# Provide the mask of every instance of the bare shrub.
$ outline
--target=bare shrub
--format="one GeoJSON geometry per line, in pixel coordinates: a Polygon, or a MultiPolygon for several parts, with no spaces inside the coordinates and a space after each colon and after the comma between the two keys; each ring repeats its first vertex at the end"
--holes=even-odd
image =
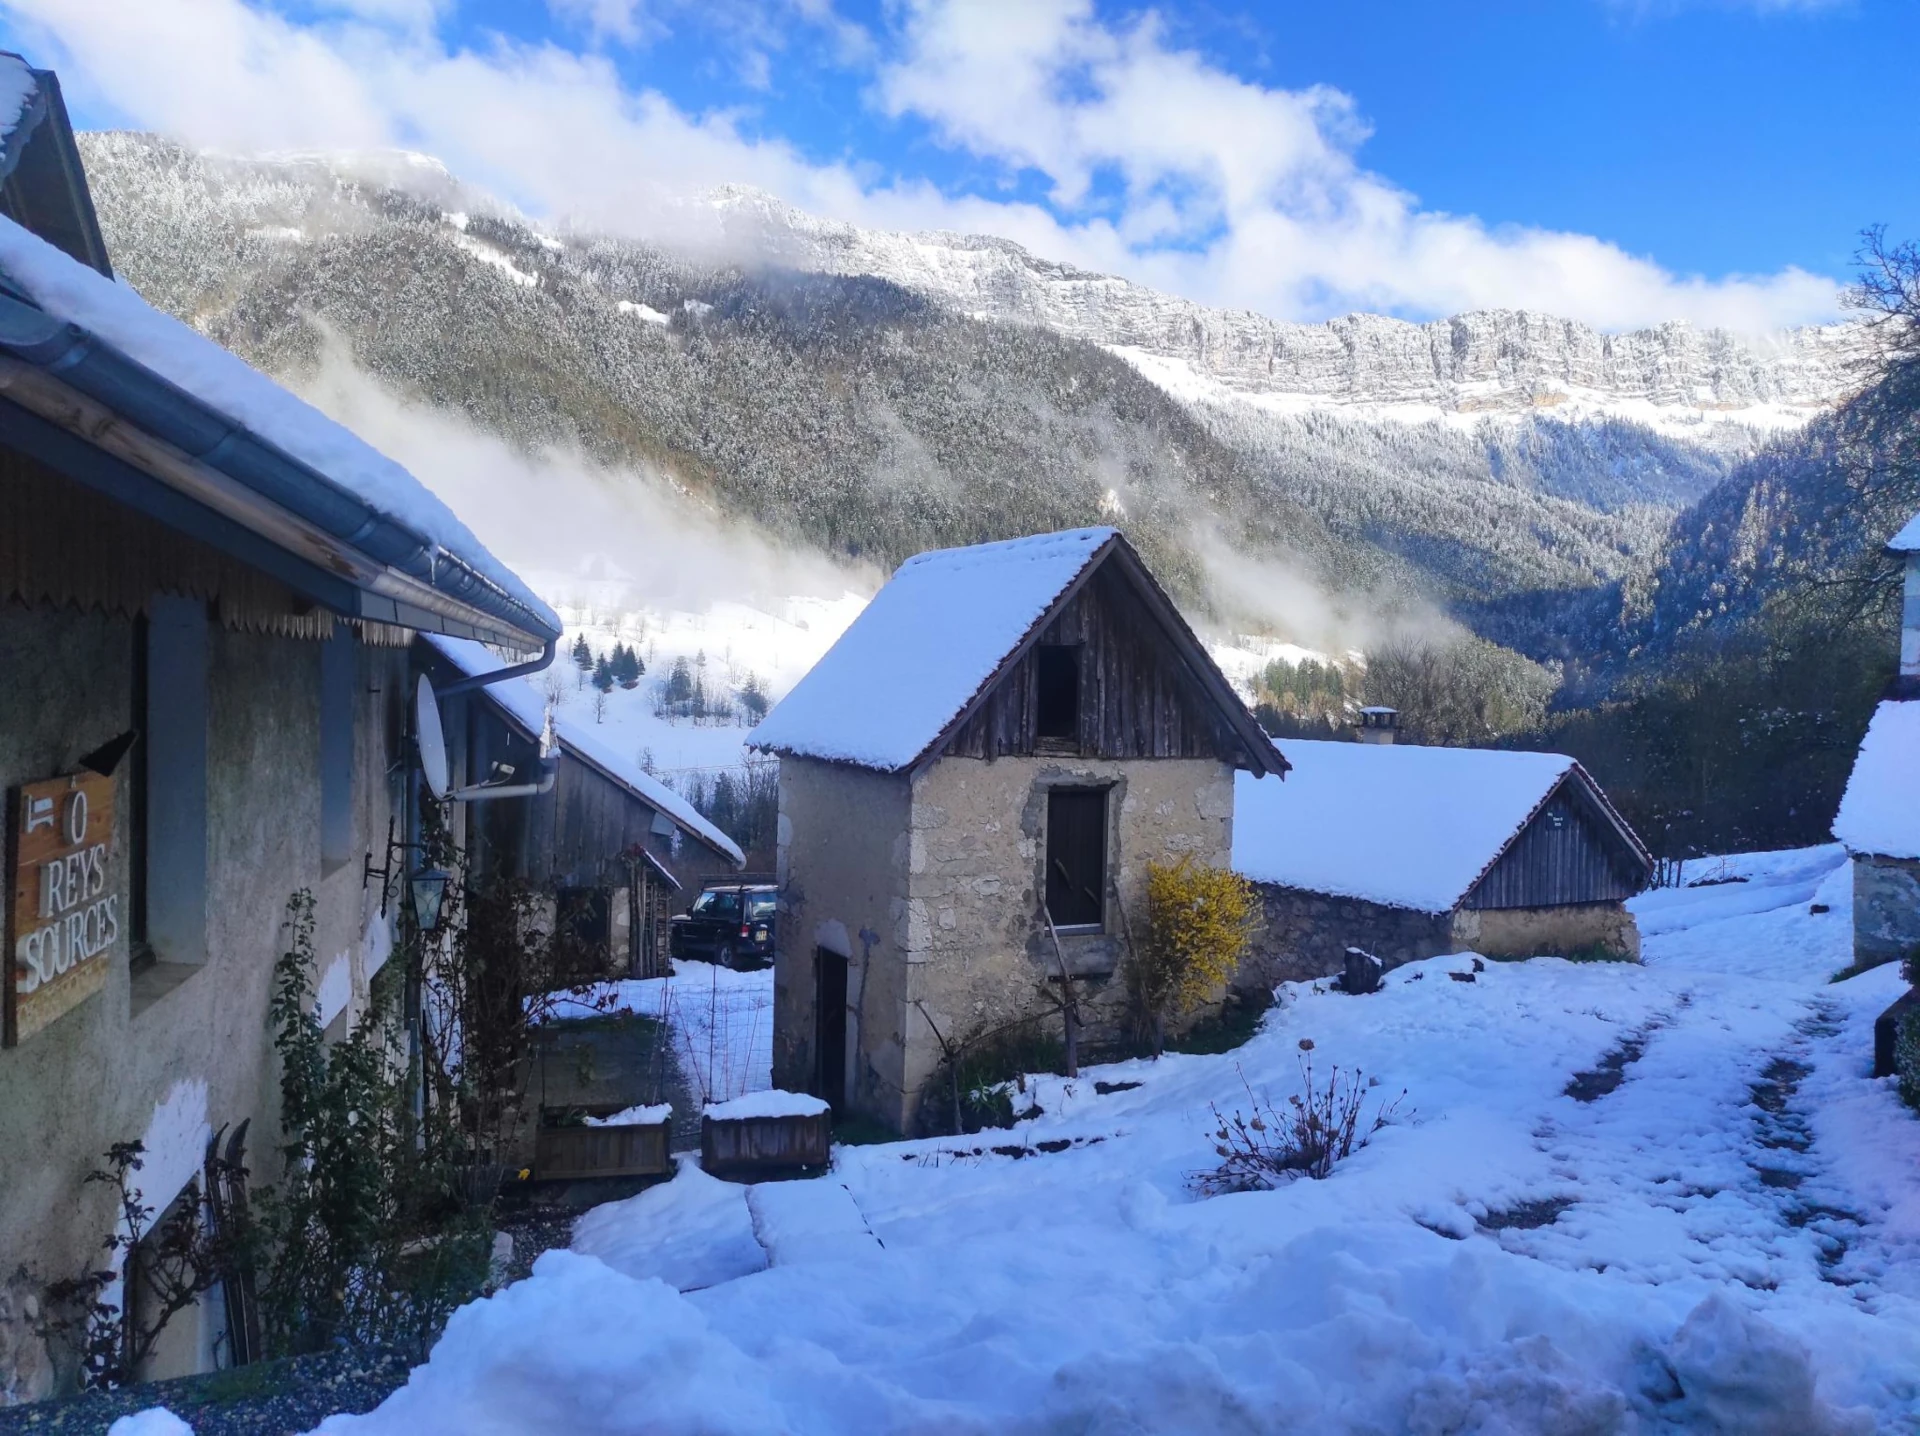
{"type": "Polygon", "coordinates": [[[1357,1067],[1344,1075],[1336,1064],[1322,1086],[1316,1079],[1308,1046],[1300,1058],[1304,1092],[1279,1105],[1253,1090],[1241,1073],[1251,1110],[1225,1115],[1213,1104],[1215,1151],[1222,1160],[1216,1169],[1195,1176],[1195,1185],[1206,1195],[1270,1189],[1298,1175],[1324,1180],[1339,1162],[1367,1145],[1371,1137],[1398,1116],[1406,1091],[1377,1106],[1369,1121],[1363,1114],[1370,1088],[1357,1067]]]}

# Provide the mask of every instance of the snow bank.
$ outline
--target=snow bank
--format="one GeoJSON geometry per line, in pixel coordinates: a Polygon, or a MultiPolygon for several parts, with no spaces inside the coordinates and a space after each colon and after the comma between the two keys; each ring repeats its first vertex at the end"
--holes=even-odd
{"type": "Polygon", "coordinates": [[[628,1277],[594,1258],[552,1250],[537,1259],[532,1277],[455,1313],[429,1361],[373,1414],[332,1416],[318,1428],[321,1433],[458,1433],[462,1436],[522,1436],[526,1433],[699,1432],[710,1436],[779,1431],[787,1427],[763,1369],[733,1343],[713,1333],[701,1313],[663,1281],[628,1277]]]}
{"type": "Polygon", "coordinates": [[[116,1419],[108,1429],[107,1436],[193,1436],[192,1427],[165,1407],[155,1407],[116,1419]]]}
{"type": "Polygon", "coordinates": [[[1092,528],[926,553],[908,559],[828,652],[747,738],[757,748],[893,771],[912,763],[960,712],[1116,531],[1092,528]]]}
{"type": "Polygon", "coordinates": [[[1236,776],[1232,860],[1235,871],[1253,880],[1432,913],[1451,910],[1576,763],[1570,758],[1553,754],[1288,739],[1282,749],[1292,768],[1281,782],[1266,782],[1244,773],[1236,776]]]}
{"type": "Polygon", "coordinates": [[[10,220],[0,216],[0,274],[48,315],[79,326],[324,476],[327,480],[467,565],[557,632],[561,626],[557,615],[484,547],[444,503],[405,469],[219,345],[144,302],[131,288],[97,273],[10,220]]]}
{"type": "Polygon", "coordinates": [[[819,1097],[777,1089],[750,1093],[728,1101],[707,1104],[704,1109],[705,1117],[716,1120],[817,1116],[830,1110],[829,1104],[819,1097]]]}
{"type": "Polygon", "coordinates": [[[747,1198],[756,1236],[774,1266],[851,1260],[868,1257],[881,1248],[847,1188],[839,1182],[822,1179],[762,1183],[748,1189],[747,1198]]]}
{"type": "Polygon", "coordinates": [[[633,1279],[657,1279],[683,1291],[713,1286],[766,1268],[768,1255],[756,1238],[746,1187],[714,1178],[701,1169],[696,1155],[684,1154],[672,1181],[650,1187],[631,1198],[593,1208],[576,1222],[571,1249],[599,1259],[633,1279]]]}
{"type": "Polygon", "coordinates": [[[670,1120],[672,1110],[671,1103],[634,1106],[614,1114],[602,1117],[586,1117],[586,1124],[592,1126],[656,1125],[670,1120]]]}
{"type": "Polygon", "coordinates": [[[1896,858],[1920,858],[1920,701],[1889,701],[1878,704],[1863,740],[1832,828],[1834,836],[1852,851],[1896,858]]]}
{"type": "MultiPolygon", "coordinates": [[[[673,820],[680,828],[742,867],[746,859],[737,845],[664,782],[648,773],[634,759],[623,759],[589,730],[556,712],[554,719],[555,736],[563,748],[673,820]]],[[[505,710],[528,735],[536,737],[545,729],[547,700],[528,677],[493,684],[481,690],[483,696],[505,710]]],[[[483,645],[475,641],[441,635],[426,635],[427,639],[464,674],[471,676],[493,672],[507,665],[483,645]]]]}

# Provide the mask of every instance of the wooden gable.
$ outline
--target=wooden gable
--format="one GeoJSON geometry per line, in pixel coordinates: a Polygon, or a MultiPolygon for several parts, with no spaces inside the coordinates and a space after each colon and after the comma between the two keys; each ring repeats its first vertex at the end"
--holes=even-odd
{"type": "Polygon", "coordinates": [[[1563,778],[1467,894],[1461,905],[1470,909],[1508,909],[1623,900],[1644,888],[1652,867],[1648,855],[1594,785],[1577,767],[1563,778]]]}
{"type": "Polygon", "coordinates": [[[1042,754],[1109,759],[1214,758],[1254,772],[1284,772],[1284,762],[1131,551],[1117,545],[1098,560],[1039,623],[928,755],[982,758],[1042,754]],[[1069,648],[1078,670],[1077,733],[1042,737],[1042,662],[1046,649],[1069,648]]]}

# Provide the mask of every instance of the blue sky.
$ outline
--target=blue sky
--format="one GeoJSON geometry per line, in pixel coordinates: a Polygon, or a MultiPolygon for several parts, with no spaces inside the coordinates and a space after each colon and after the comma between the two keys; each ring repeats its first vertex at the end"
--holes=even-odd
{"type": "Polygon", "coordinates": [[[224,149],[401,146],[425,150],[540,216],[639,233],[662,232],[672,196],[725,180],[754,184],[814,212],[867,225],[971,228],[1202,299],[1306,319],[1360,307],[1424,317],[1493,304],[1537,308],[1617,329],[1675,317],[1752,328],[1828,317],[1862,225],[1920,235],[1920,165],[1911,152],[1911,97],[1889,67],[1920,53],[1920,5],[1908,0],[1369,0],[1133,7],[1069,0],[961,4],[956,0],[512,0],[0,0],[0,37],[61,70],[80,123],[150,126],[224,149]]]}

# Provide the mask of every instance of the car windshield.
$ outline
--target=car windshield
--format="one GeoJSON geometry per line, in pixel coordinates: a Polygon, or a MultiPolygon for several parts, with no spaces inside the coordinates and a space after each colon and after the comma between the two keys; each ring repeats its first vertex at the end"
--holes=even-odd
{"type": "Polygon", "coordinates": [[[748,920],[755,921],[771,918],[774,914],[776,905],[776,895],[771,893],[748,895],[746,914],[748,920]]]}
{"type": "Polygon", "coordinates": [[[719,918],[737,916],[740,910],[740,894],[736,891],[709,891],[701,892],[690,910],[692,915],[719,918]]]}

